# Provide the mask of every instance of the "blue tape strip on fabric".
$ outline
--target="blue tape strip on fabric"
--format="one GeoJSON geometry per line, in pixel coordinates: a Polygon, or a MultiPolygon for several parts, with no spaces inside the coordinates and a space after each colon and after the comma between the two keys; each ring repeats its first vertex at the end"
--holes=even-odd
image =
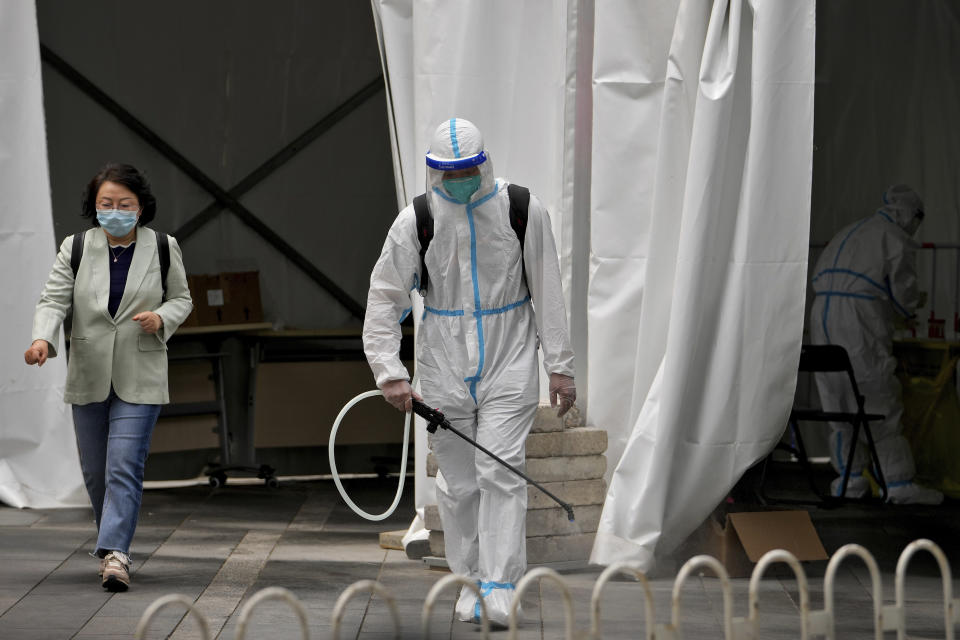
{"type": "Polygon", "coordinates": [[[476,231],[474,221],[473,210],[476,205],[467,205],[466,210],[469,224],[470,236],[471,273],[473,282],[474,298],[474,314],[477,324],[478,348],[479,353],[477,371],[470,381],[470,391],[473,398],[477,403],[476,387],[482,375],[485,359],[485,347],[480,297],[478,272],[476,231]]]}
{"type": "Polygon", "coordinates": [[[876,297],[868,294],[860,294],[847,292],[833,291],[816,291],[814,296],[826,296],[845,297],[869,300],[876,300],[876,297]]]}
{"type": "Polygon", "coordinates": [[[841,268],[832,268],[821,271],[814,279],[815,281],[822,276],[828,274],[834,274],[838,273],[852,276],[865,281],[876,288],[885,293],[889,293],[887,288],[864,274],[849,269],[841,268]]]}
{"type": "MultiPolygon", "coordinates": [[[[481,595],[485,597],[491,593],[494,589],[510,589],[515,590],[516,586],[512,583],[486,582],[480,582],[481,595]]],[[[479,598],[475,605],[474,615],[479,620],[481,612],[479,598]]]]}
{"type": "Polygon", "coordinates": [[[889,222],[893,224],[896,224],[894,220],[889,217],[886,213],[880,210],[879,209],[876,213],[887,220],[889,222]]]}
{"type": "Polygon", "coordinates": [[[456,131],[456,118],[451,118],[449,122],[450,135],[451,139],[452,147],[454,154],[454,158],[461,158],[460,153],[458,141],[456,131]]]}
{"type": "Polygon", "coordinates": [[[478,153],[464,158],[454,159],[443,159],[432,156],[428,153],[425,157],[427,166],[431,168],[443,171],[458,170],[472,167],[484,163],[487,159],[486,152],[482,151],[478,153]]]}
{"type": "MultiPolygon", "coordinates": [[[[519,307],[525,304],[531,300],[531,296],[527,295],[523,299],[500,308],[490,309],[482,309],[479,314],[484,316],[502,314],[519,307]]],[[[424,308],[429,312],[437,315],[454,316],[464,316],[464,310],[449,310],[437,309],[429,307],[424,308]]]]}
{"type": "MultiPolygon", "coordinates": [[[[878,283],[864,274],[847,269],[827,269],[820,272],[813,280],[814,282],[822,276],[826,274],[841,273],[853,276],[863,280],[885,293],[898,312],[908,318],[912,316],[894,296],[890,283],[889,276],[885,276],[884,285],[878,283]]],[[[856,294],[848,293],[846,297],[861,297],[867,294],[856,294]]],[[[835,295],[841,295],[841,292],[835,292],[835,295]]],[[[816,295],[821,295],[818,291],[816,295]]]]}
{"type": "MultiPolygon", "coordinates": [[[[864,218],[853,227],[847,234],[841,242],[833,261],[833,267],[836,268],[840,255],[850,237],[866,222],[867,218],[864,218]]],[[[821,318],[822,328],[828,344],[832,344],[827,327],[827,319],[830,307],[831,297],[827,297],[821,318]]],[[[821,272],[812,280],[815,281],[825,272],[821,272]]],[[[834,284],[831,278],[831,286],[834,284]]]]}
{"type": "Polygon", "coordinates": [[[531,296],[529,294],[523,298],[523,299],[500,308],[490,309],[481,309],[480,314],[485,316],[488,315],[495,315],[505,313],[511,310],[519,307],[525,304],[531,300],[531,296]]]}
{"type": "Polygon", "coordinates": [[[412,311],[412,307],[408,308],[407,308],[403,311],[398,323],[402,323],[412,311]]]}
{"type": "Polygon", "coordinates": [[[454,310],[434,309],[436,308],[425,306],[424,307],[425,312],[434,313],[432,314],[443,316],[463,316],[464,312],[462,309],[454,310]]]}

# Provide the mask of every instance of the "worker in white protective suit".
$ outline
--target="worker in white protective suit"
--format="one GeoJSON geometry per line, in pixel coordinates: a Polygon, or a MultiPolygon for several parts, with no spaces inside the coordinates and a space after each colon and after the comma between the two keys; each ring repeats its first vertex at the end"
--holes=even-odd
{"type": "MultiPolygon", "coordinates": [[[[434,229],[423,260],[429,279],[417,345],[417,361],[423,402],[444,412],[451,424],[512,465],[524,468],[525,440],[531,428],[539,398],[537,344],[541,344],[545,369],[550,378],[551,403],[564,413],[575,403],[574,371],[556,249],[547,211],[535,196],[530,196],[523,250],[509,218],[507,181],[495,178],[489,154],[485,151],[480,131],[467,120],[455,118],[443,123],[434,133],[427,156],[427,199],[434,229]]],[[[525,481],[450,432],[441,430],[431,436],[431,447],[438,461],[437,498],[444,529],[446,557],[452,571],[478,582],[489,617],[494,624],[506,625],[516,584],[526,571],[525,528],[527,497],[525,481]]],[[[404,412],[411,409],[411,397],[421,399],[409,386],[410,375],[399,360],[400,322],[410,312],[410,293],[423,282],[415,207],[404,208],[393,223],[371,277],[363,334],[365,352],[378,384],[388,402],[404,412]]],[[[455,609],[460,621],[477,621],[481,609],[472,590],[463,589],[455,609]]]]}
{"type": "MultiPolygon", "coordinates": [[[[903,410],[900,385],[895,375],[896,360],[891,353],[895,318],[912,321],[923,297],[917,286],[916,253],[919,245],[913,238],[924,216],[923,204],[918,194],[906,185],[894,185],[884,193],[881,207],[873,214],[844,228],[830,241],[816,264],[812,281],[815,297],[810,314],[810,336],[812,344],[836,344],[844,347],[848,353],[860,392],[865,398],[866,412],[885,415],[884,421],[873,421],[870,426],[888,491],[888,500],[893,503],[938,504],[944,499],[942,493],[913,483],[915,468],[910,446],[902,434],[901,418],[903,410]]],[[[834,374],[819,373],[815,378],[824,408],[856,411],[856,405],[847,381],[834,374]]],[[[831,485],[832,494],[839,496],[851,443],[852,427],[844,423],[832,423],[831,462],[840,475],[831,485]]],[[[851,470],[846,497],[866,496],[871,486],[862,471],[872,463],[862,431],[851,470]]]]}

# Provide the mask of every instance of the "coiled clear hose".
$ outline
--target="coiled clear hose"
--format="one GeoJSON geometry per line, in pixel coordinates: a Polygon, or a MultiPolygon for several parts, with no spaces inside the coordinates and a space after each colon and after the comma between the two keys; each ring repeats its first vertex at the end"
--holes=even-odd
{"type": "Polygon", "coordinates": [[[331,473],[335,484],[340,494],[348,506],[358,515],[370,521],[380,521],[390,516],[395,510],[398,505],[402,495],[406,473],[411,416],[411,412],[405,413],[402,453],[398,486],[393,502],[387,510],[380,514],[371,514],[365,511],[353,502],[346,492],[340,480],[335,461],[335,440],[341,421],[351,408],[359,402],[370,397],[383,395],[381,390],[374,390],[358,394],[342,408],[334,422],[330,434],[328,444],[328,454],[331,473]]]}

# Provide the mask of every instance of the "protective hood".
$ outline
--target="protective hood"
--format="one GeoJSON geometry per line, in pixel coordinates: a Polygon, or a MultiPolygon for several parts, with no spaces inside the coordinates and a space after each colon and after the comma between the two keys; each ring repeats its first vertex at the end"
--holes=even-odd
{"type": "Polygon", "coordinates": [[[883,204],[879,211],[886,215],[902,229],[911,233],[913,220],[919,214],[923,215],[924,205],[919,195],[909,186],[901,184],[889,187],[882,196],[883,204]]]}
{"type": "MultiPolygon", "coordinates": [[[[485,151],[482,135],[477,127],[469,121],[461,118],[452,118],[438,126],[431,140],[430,148],[426,156],[427,171],[426,178],[426,190],[432,200],[439,198],[448,203],[457,204],[449,197],[442,184],[444,172],[476,167],[480,169],[481,183],[479,188],[473,195],[470,201],[475,201],[490,193],[495,188],[495,179],[489,153],[485,151]]],[[[441,212],[444,207],[436,207],[435,211],[441,212]]]]}

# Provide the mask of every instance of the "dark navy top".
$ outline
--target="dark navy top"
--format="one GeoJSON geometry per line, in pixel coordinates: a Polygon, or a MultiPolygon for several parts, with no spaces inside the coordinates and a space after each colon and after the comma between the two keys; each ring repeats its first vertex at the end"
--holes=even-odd
{"type": "Polygon", "coordinates": [[[135,247],[135,242],[125,248],[108,246],[110,273],[110,289],[108,305],[108,311],[113,318],[119,307],[123,294],[135,247]]]}

